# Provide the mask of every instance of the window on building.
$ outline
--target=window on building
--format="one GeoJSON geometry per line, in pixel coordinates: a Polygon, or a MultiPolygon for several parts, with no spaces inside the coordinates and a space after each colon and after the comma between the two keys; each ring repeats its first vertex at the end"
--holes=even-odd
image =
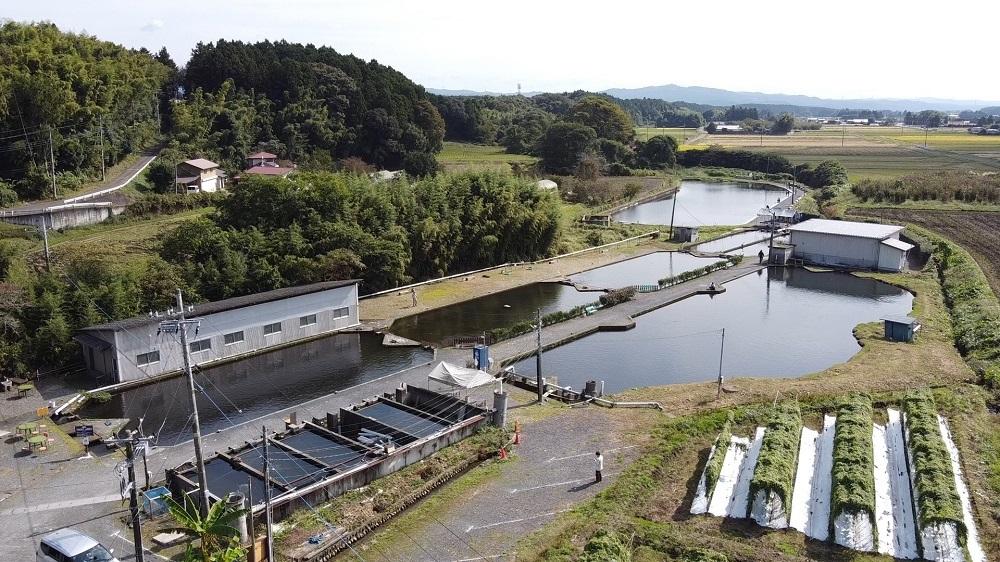
{"type": "Polygon", "coordinates": [[[263,327],[263,333],[265,336],[280,333],[282,332],[282,326],[281,322],[276,322],[274,323],[268,324],[263,327]]]}
{"type": "Polygon", "coordinates": [[[190,344],[190,351],[193,353],[210,350],[211,348],[211,339],[203,339],[195,341],[190,344]]]}
{"type": "Polygon", "coordinates": [[[344,307],[340,308],[333,309],[333,315],[334,319],[337,319],[347,317],[350,315],[350,311],[349,307],[344,307]]]}
{"type": "Polygon", "coordinates": [[[242,342],[244,341],[244,335],[243,331],[239,331],[231,333],[224,335],[224,345],[230,345],[242,342]]]}
{"type": "Polygon", "coordinates": [[[317,322],[317,318],[316,314],[311,314],[304,316],[300,317],[299,321],[300,327],[304,327],[316,324],[317,322]]]}
{"type": "Polygon", "coordinates": [[[160,361],[160,356],[158,350],[154,350],[146,353],[136,355],[136,364],[139,366],[143,366],[156,363],[160,361]]]}

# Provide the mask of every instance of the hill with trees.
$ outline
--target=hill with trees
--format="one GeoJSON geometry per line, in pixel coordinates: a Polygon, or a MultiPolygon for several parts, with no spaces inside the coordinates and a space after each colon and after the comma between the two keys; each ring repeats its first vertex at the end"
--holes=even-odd
{"type": "Polygon", "coordinates": [[[403,168],[417,176],[435,171],[434,154],[441,149],[446,125],[423,89],[393,68],[340,53],[329,47],[267,41],[255,43],[220,40],[214,43],[198,43],[186,67],[183,83],[190,96],[176,105],[173,131],[181,143],[216,157],[229,166],[240,166],[242,157],[260,145],[280,156],[314,167],[328,167],[338,160],[355,157],[375,166],[394,170],[403,168]]]}
{"type": "Polygon", "coordinates": [[[0,194],[14,191],[21,200],[37,199],[51,190],[50,133],[58,184],[63,190],[77,187],[83,182],[101,177],[102,139],[104,166],[112,165],[155,139],[159,135],[158,113],[175,69],[165,50],[155,56],[147,51],[130,49],[86,35],[62,32],[54,24],[5,22],[0,28],[0,164],[0,194]]]}

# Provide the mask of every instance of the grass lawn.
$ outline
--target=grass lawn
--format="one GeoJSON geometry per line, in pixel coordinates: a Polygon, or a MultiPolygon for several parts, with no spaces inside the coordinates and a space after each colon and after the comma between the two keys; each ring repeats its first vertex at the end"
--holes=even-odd
{"type": "Polygon", "coordinates": [[[492,168],[509,170],[512,163],[518,163],[526,165],[534,164],[538,159],[530,155],[508,154],[504,147],[454,142],[445,142],[442,150],[437,156],[438,162],[448,171],[462,171],[471,169],[492,168]]]}
{"type": "Polygon", "coordinates": [[[652,127],[637,126],[635,129],[637,140],[644,142],[655,136],[663,135],[667,135],[675,138],[679,144],[684,144],[688,139],[698,135],[698,129],[694,128],[674,128],[652,127]]]}

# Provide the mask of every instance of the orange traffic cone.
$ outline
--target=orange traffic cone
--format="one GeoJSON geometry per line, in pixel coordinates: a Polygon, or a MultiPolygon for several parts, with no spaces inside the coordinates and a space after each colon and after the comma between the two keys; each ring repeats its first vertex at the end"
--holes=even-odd
{"type": "Polygon", "coordinates": [[[501,447],[499,451],[499,459],[502,460],[507,460],[508,458],[508,453],[507,453],[505,448],[501,447]]]}

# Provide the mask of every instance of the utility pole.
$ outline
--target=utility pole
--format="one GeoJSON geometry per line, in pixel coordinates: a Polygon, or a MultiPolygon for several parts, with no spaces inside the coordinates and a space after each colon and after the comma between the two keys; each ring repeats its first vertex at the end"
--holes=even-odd
{"type": "Polygon", "coordinates": [[[105,441],[109,444],[120,445],[124,444],[126,449],[126,458],[125,462],[127,471],[129,493],[130,491],[129,508],[131,524],[135,546],[135,561],[144,562],[144,555],[143,540],[141,530],[141,521],[139,512],[138,489],[136,481],[134,468],[136,448],[137,444],[145,448],[146,444],[153,437],[137,437],[133,431],[127,439],[109,439],[105,441]]]}
{"type": "Polygon", "coordinates": [[[47,227],[48,218],[44,213],[41,217],[42,223],[42,228],[44,251],[45,258],[46,264],[46,271],[50,271],[50,253],[47,232],[48,228],[47,227]]]}
{"type": "Polygon", "coordinates": [[[102,181],[106,181],[105,153],[104,155],[103,128],[103,116],[99,116],[99,129],[100,151],[101,164],[102,176],[102,181]]]}
{"type": "Polygon", "coordinates": [[[54,158],[54,152],[52,136],[52,131],[51,126],[48,129],[49,142],[50,148],[51,174],[53,197],[58,198],[56,183],[56,166],[54,158]]]}
{"type": "Polygon", "coordinates": [[[263,470],[264,478],[266,533],[267,547],[267,558],[268,562],[274,562],[273,548],[272,531],[271,496],[271,489],[269,473],[268,439],[266,426],[262,426],[263,446],[263,470]]]}
{"type": "Polygon", "coordinates": [[[677,199],[679,192],[680,187],[678,186],[675,190],[672,199],[672,208],[671,213],[669,235],[670,241],[673,241],[674,237],[674,221],[677,199]]]}
{"type": "Polygon", "coordinates": [[[928,143],[928,134],[929,128],[926,124],[925,127],[925,145],[924,143],[925,148],[927,147],[928,143]]]}
{"type": "Polygon", "coordinates": [[[718,382],[717,399],[721,398],[721,394],[723,387],[724,379],[722,370],[723,368],[724,343],[725,339],[725,328],[723,328],[722,331],[720,349],[719,369],[718,374],[718,382]]]}
{"type": "Polygon", "coordinates": [[[846,133],[846,125],[842,125],[842,147],[844,146],[846,133]]]}
{"type": "Polygon", "coordinates": [[[543,400],[544,388],[543,390],[542,361],[542,321],[541,310],[539,307],[536,311],[536,337],[537,341],[536,362],[536,377],[538,402],[541,403],[543,400]]]}
{"type": "Polygon", "coordinates": [[[199,483],[199,507],[200,513],[203,518],[208,515],[209,502],[206,471],[202,449],[200,423],[190,356],[190,350],[187,339],[187,327],[191,325],[200,326],[200,320],[186,320],[182,294],[180,289],[177,289],[177,304],[179,312],[178,319],[164,321],[160,323],[160,330],[169,333],[179,333],[181,342],[184,367],[188,383],[192,410],[193,432],[193,439],[199,483]]]}

